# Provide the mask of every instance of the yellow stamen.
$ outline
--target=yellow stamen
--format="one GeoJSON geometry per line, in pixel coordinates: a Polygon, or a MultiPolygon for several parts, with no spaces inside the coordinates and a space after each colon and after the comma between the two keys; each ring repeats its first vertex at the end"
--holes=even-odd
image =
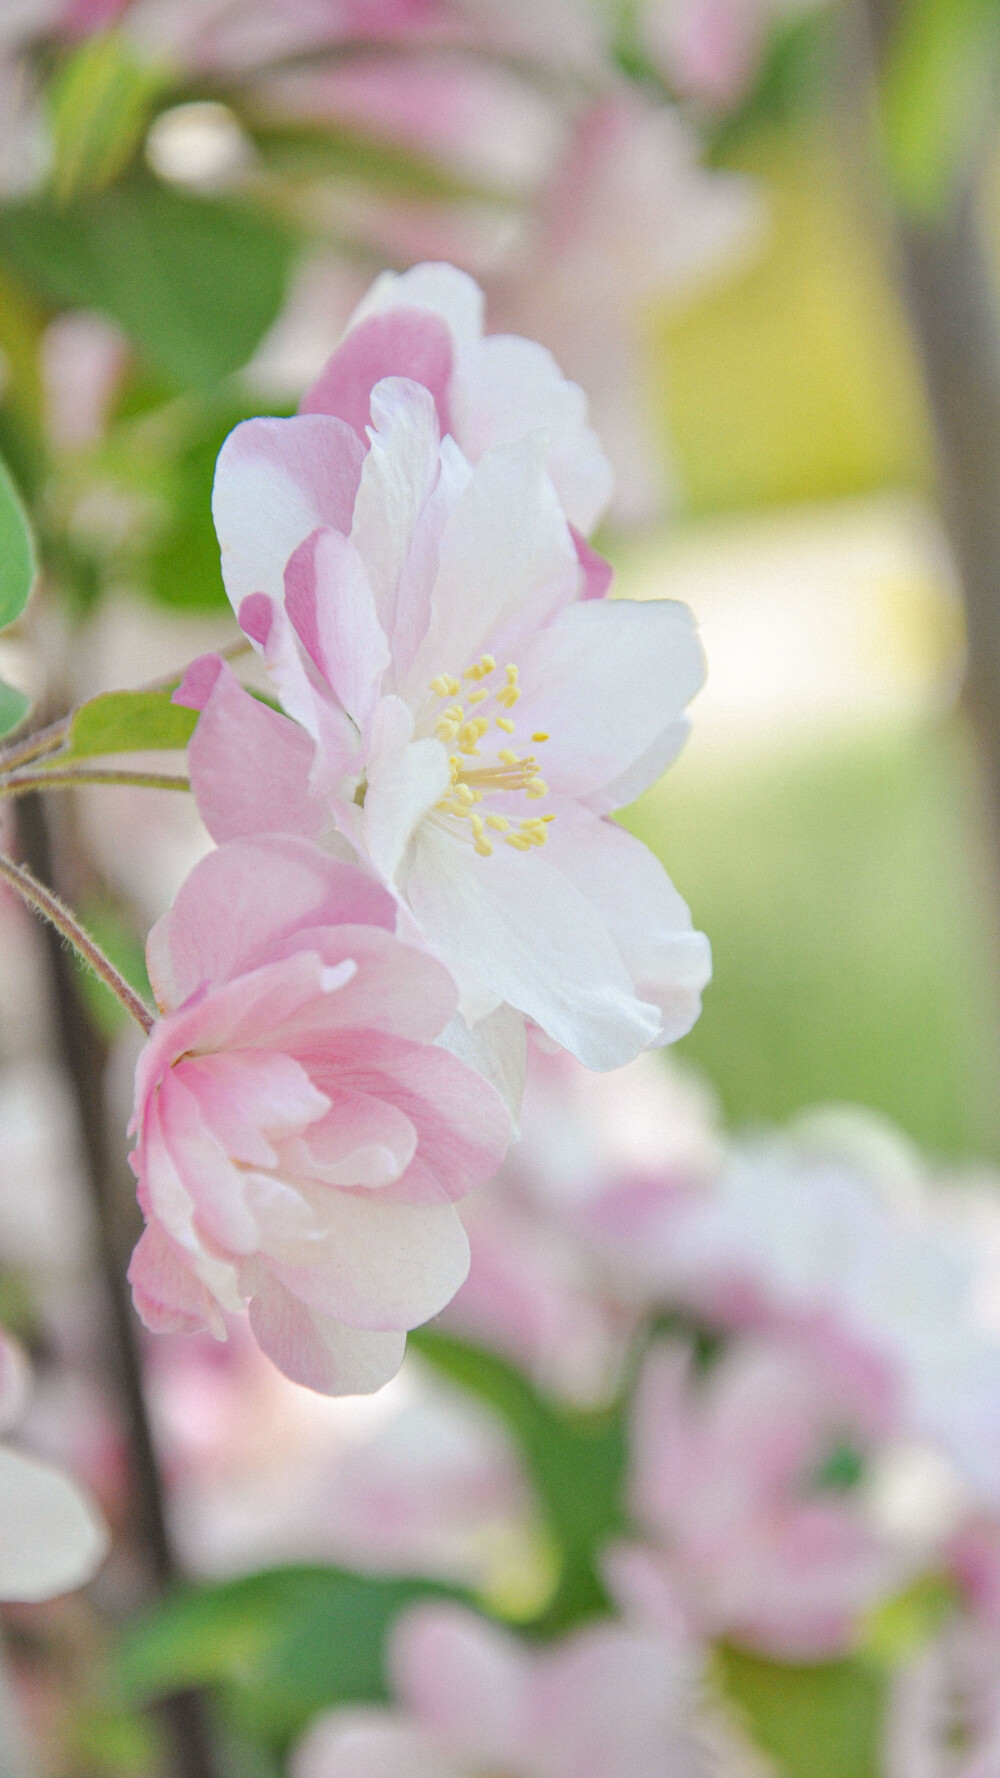
{"type": "Polygon", "coordinates": [[[495,719],[497,727],[510,734],[515,733],[515,726],[514,722],[507,718],[501,717],[495,719]]]}
{"type": "Polygon", "coordinates": [[[509,830],[509,823],[506,818],[500,815],[493,814],[486,817],[486,825],[498,832],[505,833],[509,830]]]}
{"type": "Polygon", "coordinates": [[[534,743],[545,743],[551,736],[547,733],[542,731],[532,733],[531,738],[534,743]]]}
{"type": "Polygon", "coordinates": [[[486,689],[480,689],[469,694],[467,700],[470,705],[475,705],[480,703],[487,699],[491,693],[486,689]]]}

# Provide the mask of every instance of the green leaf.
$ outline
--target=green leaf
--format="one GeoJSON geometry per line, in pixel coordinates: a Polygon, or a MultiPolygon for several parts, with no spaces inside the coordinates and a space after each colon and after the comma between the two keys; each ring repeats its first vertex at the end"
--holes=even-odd
{"type": "Polygon", "coordinates": [[[34,581],[36,569],[35,553],[28,521],[18,493],[6,467],[0,462],[0,629],[9,624],[21,614],[27,602],[34,581]]]}
{"type": "Polygon", "coordinates": [[[912,0],[898,11],[897,29],[889,45],[882,85],[882,126],[887,167],[897,198],[911,214],[930,221],[943,212],[952,191],[989,126],[1000,59],[1000,17],[992,0],[912,0]]]}
{"type": "Polygon", "coordinates": [[[383,1654],[386,1637],[397,1614],[410,1604],[431,1597],[457,1597],[456,1591],[422,1581],[370,1578],[331,1568],[301,1566],[275,1569],[175,1595],[127,1633],[116,1664],[118,1686],[129,1703],[145,1702],[191,1686],[223,1685],[235,1718],[259,1737],[279,1746],[299,1732],[317,1711],[340,1704],[384,1700],[387,1696],[383,1654]]]}
{"type": "Polygon", "coordinates": [[[148,63],[140,62],[123,33],[113,30],[92,35],[66,57],[51,83],[48,95],[54,151],[53,186],[60,200],[103,189],[125,169],[144,136],[154,97],[162,83],[162,76],[148,63]]]}
{"type": "Polygon", "coordinates": [[[101,694],[73,711],[67,745],[45,763],[58,767],[68,760],[120,753],[154,750],[181,750],[187,746],[197,721],[198,712],[170,702],[175,686],[161,690],[120,691],[101,694]]]}
{"type": "Polygon", "coordinates": [[[886,1689],[884,1677],[876,1668],[858,1660],[806,1666],[789,1666],[765,1660],[725,1645],[716,1651],[724,1690],[739,1707],[751,1733],[763,1751],[775,1761],[782,1778],[881,1778],[881,1755],[886,1689]]]}
{"type": "Polygon", "coordinates": [[[545,1399],[515,1368],[491,1351],[475,1347],[437,1329],[424,1327],[408,1336],[416,1349],[442,1372],[488,1404],[504,1418],[519,1445],[562,1560],[559,1590],[535,1627],[551,1632],[607,1610],[608,1602],[594,1560],[605,1542],[625,1529],[621,1501],[626,1452],[623,1406],[596,1413],[573,1412],[545,1399]]]}
{"type": "Polygon", "coordinates": [[[31,709],[31,699],[22,692],[0,680],[0,737],[5,736],[20,725],[31,709]]]}
{"type": "Polygon", "coordinates": [[[175,387],[208,387],[242,367],[279,313],[296,245],[290,234],[264,214],[224,200],[191,197],[138,176],[117,188],[64,207],[42,197],[0,208],[0,255],[55,303],[99,309],[123,326],[149,365],[175,387]]]}

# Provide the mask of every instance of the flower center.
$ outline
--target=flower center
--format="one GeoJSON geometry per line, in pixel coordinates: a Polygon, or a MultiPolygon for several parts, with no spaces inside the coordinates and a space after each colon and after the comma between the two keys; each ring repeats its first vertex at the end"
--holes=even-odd
{"type": "MultiPolygon", "coordinates": [[[[511,714],[520,697],[517,665],[508,664],[501,675],[494,657],[485,654],[461,675],[469,683],[463,694],[462,681],[444,672],[431,681],[430,691],[443,707],[435,719],[435,735],[448,747],[451,781],[447,794],[434,806],[437,814],[468,824],[466,832],[479,856],[490,857],[495,846],[488,829],[517,851],[526,851],[545,843],[547,826],[555,817],[550,813],[513,819],[496,811],[482,812],[478,807],[489,794],[521,793],[533,802],[549,794],[534,753],[521,753],[516,746],[504,745],[490,752],[488,739],[495,728],[502,738],[516,739],[517,725],[511,714]]],[[[538,730],[530,736],[532,743],[543,744],[550,736],[538,730]]]]}

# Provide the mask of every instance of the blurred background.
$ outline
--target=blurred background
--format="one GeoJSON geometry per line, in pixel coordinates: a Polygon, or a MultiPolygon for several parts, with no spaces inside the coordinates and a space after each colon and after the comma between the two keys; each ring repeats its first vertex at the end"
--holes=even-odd
{"type": "MultiPolygon", "coordinates": [[[[922,1180],[976,1174],[979,1254],[998,1264],[989,1207],[1000,1151],[1000,905],[1000,337],[993,314],[1000,239],[1000,14],[992,0],[880,0],[861,6],[776,0],[4,0],[0,7],[0,448],[32,519],[42,571],[27,613],[0,637],[6,722],[51,720],[84,696],[169,675],[200,651],[234,640],[209,511],[215,455],[240,417],[293,412],[376,272],[429,259],[453,260],[485,287],[489,328],[538,337],[586,391],[619,488],[598,538],[625,597],[685,599],[699,617],[710,667],[685,754],[626,820],[663,860],[713,944],[716,974],[701,1019],[658,1084],[656,1168],[718,1179],[720,1144],[754,1144],[810,1106],[853,1104],[888,1121],[922,1180]]],[[[322,1564],[423,1574],[473,1591],[503,1618],[544,1622],[566,1565],[509,1442],[518,1418],[495,1373],[458,1399],[428,1381],[484,1345],[525,1384],[600,1417],[625,1386],[603,1347],[604,1385],[582,1357],[594,1319],[542,1315],[548,1372],[472,1310],[379,1398],[330,1405],[282,1383],[236,1333],[229,1349],[167,1339],[141,1357],[158,1474],[127,1391],[106,1283],[130,1244],[126,1186],[94,1190],[124,1159],[92,1110],[98,1082],[122,1128],[134,1053],[110,1003],[6,899],[0,906],[0,1320],[31,1352],[36,1382],[18,1437],[86,1481],[116,1533],[114,1555],[87,1595],[6,1610],[10,1719],[0,1773],[276,1772],[319,1706],[368,1694],[326,1671],[295,1690],[304,1650],[314,1639],[354,1651],[367,1604],[309,1591],[322,1564]],[[208,1679],[223,1685],[210,1760],[178,1714],[145,1703],[208,1679]],[[173,1617],[141,1616],[179,1575],[217,1582],[173,1617]],[[413,1488],[379,1517],[371,1503],[402,1474],[413,1488]],[[272,1578],[242,1595],[224,1577],[264,1569],[272,1578]]],[[[1000,1738],[968,1765],[953,1734],[936,1765],[891,1755],[854,1640],[787,1646],[720,1619],[730,1686],[758,1735],[716,1745],[714,1771],[810,1778],[994,1778],[1000,1738]],[[796,1660],[814,1689],[781,1691],[796,1660]]],[[[144,936],[208,841],[187,798],[104,787],[17,812],[8,841],[60,884],[124,970],[141,983],[144,936]]],[[[693,1287],[667,1271],[637,1293],[647,1322],[690,1316],[693,1287]]],[[[837,1138],[838,1162],[885,1181],[897,1164],[837,1138]]],[[[612,1346],[628,1343],[638,1287],[617,1282],[612,1346]]],[[[905,1657],[939,1619],[909,1594],[905,1657]]],[[[540,1214],[523,1263],[548,1253],[555,1223],[540,1214]]],[[[728,1326],[701,1283],[695,1320],[728,1326]]],[[[607,1311],[608,1283],[580,1291],[607,1311]]]]}

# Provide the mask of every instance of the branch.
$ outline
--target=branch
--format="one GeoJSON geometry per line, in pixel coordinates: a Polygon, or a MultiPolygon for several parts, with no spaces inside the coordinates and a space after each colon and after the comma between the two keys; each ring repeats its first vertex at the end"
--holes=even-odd
{"type": "Polygon", "coordinates": [[[0,879],[8,883],[33,910],[49,921],[72,946],[148,1035],[154,1025],[154,1017],[145,1003],[61,900],[26,869],[0,852],[0,879]]]}

